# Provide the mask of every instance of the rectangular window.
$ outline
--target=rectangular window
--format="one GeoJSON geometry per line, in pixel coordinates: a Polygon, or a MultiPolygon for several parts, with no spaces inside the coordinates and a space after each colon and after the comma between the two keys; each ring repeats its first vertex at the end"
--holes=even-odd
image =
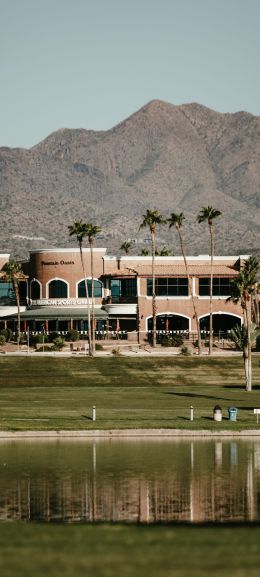
{"type": "MultiPolygon", "coordinates": [[[[178,277],[174,278],[170,277],[155,278],[155,292],[156,296],[161,296],[165,297],[172,296],[188,296],[188,279],[184,277],[178,277]]],[[[147,296],[152,296],[152,278],[147,278],[147,296]]]]}
{"type": "Polygon", "coordinates": [[[137,295],[137,282],[136,278],[126,278],[122,279],[111,279],[110,283],[111,293],[112,298],[129,297],[136,297],[137,295]]]}
{"type": "MultiPolygon", "coordinates": [[[[213,296],[221,296],[226,297],[230,296],[231,292],[232,282],[233,279],[228,277],[213,277],[213,296]]],[[[210,278],[199,278],[199,296],[210,296],[210,278]]]]}
{"type": "Polygon", "coordinates": [[[0,304],[3,305],[10,304],[8,305],[15,304],[16,304],[16,300],[15,293],[13,289],[12,283],[8,282],[0,282],[0,304]]]}

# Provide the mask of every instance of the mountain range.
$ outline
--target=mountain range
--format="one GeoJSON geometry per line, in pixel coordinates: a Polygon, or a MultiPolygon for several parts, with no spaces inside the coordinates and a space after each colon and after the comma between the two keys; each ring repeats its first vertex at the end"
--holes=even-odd
{"type": "MultiPolygon", "coordinates": [[[[0,252],[11,252],[15,258],[26,258],[30,249],[74,246],[75,240],[68,237],[68,226],[78,219],[102,226],[102,232],[96,240],[96,246],[107,246],[110,252],[117,253],[123,241],[130,238],[136,242],[133,252],[139,253],[144,246],[148,247],[149,231],[139,227],[146,209],[157,209],[167,217],[173,212],[184,212],[186,219],[182,228],[187,254],[207,254],[209,250],[209,239],[206,225],[196,223],[196,217],[202,206],[212,205],[223,213],[216,221],[216,254],[247,254],[259,250],[260,214],[260,118],[246,112],[220,113],[195,103],[176,106],[162,101],[153,100],[115,127],[104,132],[82,129],[60,129],[30,149],[0,147],[0,201],[1,211],[0,252]]],[[[175,231],[165,226],[158,230],[158,250],[165,245],[175,254],[179,254],[178,240],[175,231]]]]}

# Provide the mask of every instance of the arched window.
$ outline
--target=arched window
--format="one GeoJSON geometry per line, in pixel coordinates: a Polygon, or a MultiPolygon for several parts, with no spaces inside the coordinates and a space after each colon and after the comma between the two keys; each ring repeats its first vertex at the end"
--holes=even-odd
{"type": "Polygon", "coordinates": [[[49,284],[49,298],[67,298],[68,296],[68,284],[61,280],[56,279],[58,280],[52,280],[49,284]]]}
{"type": "MultiPolygon", "coordinates": [[[[216,336],[220,333],[225,333],[231,330],[237,325],[241,326],[242,318],[238,316],[234,315],[230,313],[224,313],[221,312],[217,313],[213,313],[213,331],[216,336]]],[[[200,327],[202,331],[209,332],[209,319],[210,319],[209,315],[204,315],[206,316],[200,318],[200,327]]]]}
{"type": "MultiPolygon", "coordinates": [[[[97,280],[94,280],[94,298],[102,298],[102,282],[97,280]]],[[[78,283],[78,298],[86,298],[86,295],[85,282],[83,279],[82,281],[78,283]]],[[[89,296],[91,299],[92,295],[92,280],[88,278],[87,283],[89,296]]]]}
{"type": "MultiPolygon", "coordinates": [[[[160,330],[165,331],[166,329],[170,331],[189,331],[189,318],[181,315],[168,313],[165,314],[158,314],[156,317],[156,330],[160,330]]],[[[147,326],[148,324],[148,331],[151,331],[153,327],[153,318],[149,316],[147,326]]]]}
{"type": "Polygon", "coordinates": [[[32,300],[36,300],[40,299],[40,284],[35,278],[31,283],[31,298],[32,300]]]}

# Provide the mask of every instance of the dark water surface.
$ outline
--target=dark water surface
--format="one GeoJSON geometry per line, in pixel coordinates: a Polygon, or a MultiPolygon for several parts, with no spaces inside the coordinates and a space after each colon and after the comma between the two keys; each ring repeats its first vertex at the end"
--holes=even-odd
{"type": "Polygon", "coordinates": [[[206,522],[211,521],[260,521],[260,441],[248,440],[214,440],[182,441],[184,440],[144,441],[109,440],[95,442],[86,440],[74,441],[0,441],[0,520],[17,520],[55,522],[131,522],[152,523],[166,521],[206,522]]]}

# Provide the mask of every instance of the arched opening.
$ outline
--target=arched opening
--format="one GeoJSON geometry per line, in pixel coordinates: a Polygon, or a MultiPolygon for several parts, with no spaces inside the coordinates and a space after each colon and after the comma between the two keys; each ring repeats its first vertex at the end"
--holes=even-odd
{"type": "Polygon", "coordinates": [[[58,279],[56,279],[49,282],[49,298],[68,298],[68,286],[66,282],[62,280],[58,279]]]}
{"type": "MultiPolygon", "coordinates": [[[[181,315],[171,314],[166,313],[157,315],[156,320],[156,330],[159,331],[169,332],[182,331],[189,331],[189,318],[181,315]]],[[[148,331],[151,331],[153,327],[153,317],[149,317],[147,325],[148,327],[148,331]]]]}
{"type": "MultiPolygon", "coordinates": [[[[241,325],[241,317],[235,315],[222,313],[213,313],[213,332],[216,336],[220,334],[226,334],[237,325],[241,325]]],[[[210,316],[205,314],[200,320],[200,327],[201,331],[209,332],[209,322],[210,316]]]]}
{"type": "Polygon", "coordinates": [[[30,296],[32,300],[37,300],[41,298],[41,287],[39,281],[38,281],[35,279],[31,281],[31,285],[30,296]]]}
{"type": "MultiPolygon", "coordinates": [[[[98,280],[94,279],[94,298],[102,298],[102,282],[98,280]]],[[[83,280],[78,283],[77,288],[77,294],[78,298],[86,298],[86,292],[85,281],[83,280]]],[[[87,282],[89,297],[92,298],[92,280],[87,278],[87,282]]]]}

